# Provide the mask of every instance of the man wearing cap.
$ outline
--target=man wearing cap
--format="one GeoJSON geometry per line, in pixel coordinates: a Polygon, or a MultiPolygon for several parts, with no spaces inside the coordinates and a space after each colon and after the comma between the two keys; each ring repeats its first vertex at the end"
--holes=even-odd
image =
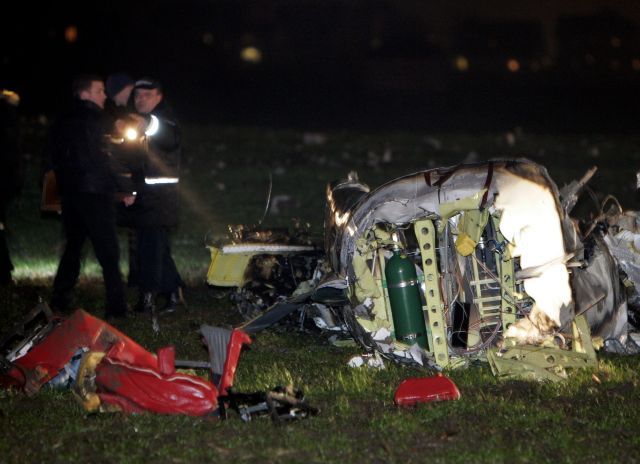
{"type": "Polygon", "coordinates": [[[73,81],[73,108],[52,126],[48,148],[48,155],[55,174],[61,197],[62,219],[66,242],[54,281],[51,305],[54,310],[63,311],[69,308],[71,292],[78,280],[83,244],[87,238],[91,241],[96,256],[102,268],[106,294],[106,318],[125,317],[127,309],[123,285],[119,267],[119,249],[116,229],[114,195],[116,191],[116,178],[112,169],[111,161],[104,144],[105,124],[102,112],[106,98],[102,78],[92,75],[82,75],[73,81]]]}
{"type": "Polygon", "coordinates": [[[134,173],[134,178],[139,179],[134,203],[129,206],[137,238],[138,268],[138,281],[141,299],[137,310],[155,312],[156,298],[160,293],[167,296],[165,311],[174,311],[180,300],[180,289],[183,284],[171,255],[169,232],[170,228],[177,225],[179,208],[178,197],[181,132],[170,108],[165,99],[161,85],[156,79],[144,78],[135,82],[133,93],[134,105],[143,122],[139,130],[144,134],[143,144],[146,155],[141,167],[142,173],[134,173]]]}

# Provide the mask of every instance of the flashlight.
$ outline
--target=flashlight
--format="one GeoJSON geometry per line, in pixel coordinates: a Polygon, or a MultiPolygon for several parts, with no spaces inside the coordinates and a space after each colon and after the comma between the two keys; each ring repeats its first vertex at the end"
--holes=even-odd
{"type": "Polygon", "coordinates": [[[138,132],[135,128],[131,127],[127,127],[129,128],[126,128],[124,134],[125,138],[129,141],[134,141],[138,139],[138,132]]]}

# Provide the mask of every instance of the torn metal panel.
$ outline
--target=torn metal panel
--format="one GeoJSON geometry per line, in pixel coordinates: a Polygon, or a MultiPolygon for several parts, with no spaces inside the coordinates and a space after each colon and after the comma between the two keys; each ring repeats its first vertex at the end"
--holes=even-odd
{"type": "Polygon", "coordinates": [[[223,254],[222,250],[216,247],[210,246],[209,248],[211,255],[211,262],[207,274],[207,282],[209,285],[225,287],[238,287],[244,284],[245,277],[247,266],[254,255],[249,253],[223,254]]]}
{"type": "MultiPolygon", "coordinates": [[[[617,210],[613,209],[604,213],[606,216],[605,223],[608,229],[606,234],[601,234],[602,241],[613,258],[618,263],[624,288],[622,293],[626,294],[629,316],[629,322],[639,329],[640,327],[640,214],[636,211],[624,211],[618,206],[617,210]]],[[[622,345],[626,344],[626,341],[622,340],[622,345]]],[[[606,198],[602,208],[604,210],[606,198]]]]}
{"type": "Polygon", "coordinates": [[[509,347],[497,348],[490,348],[487,353],[487,358],[494,374],[500,378],[516,378],[534,380],[560,381],[567,378],[566,369],[597,367],[597,360],[588,325],[585,317],[581,314],[572,322],[572,331],[571,350],[562,349],[550,342],[548,346],[518,345],[512,342],[509,347]]]}

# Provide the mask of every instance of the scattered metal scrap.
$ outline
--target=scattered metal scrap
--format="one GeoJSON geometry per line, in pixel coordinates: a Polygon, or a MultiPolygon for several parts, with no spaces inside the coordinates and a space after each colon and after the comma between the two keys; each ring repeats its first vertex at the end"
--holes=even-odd
{"type": "Polygon", "coordinates": [[[291,387],[278,387],[268,392],[244,393],[237,393],[230,390],[226,396],[220,397],[221,413],[226,419],[229,410],[235,411],[244,422],[250,422],[254,416],[269,415],[274,423],[282,423],[305,418],[319,414],[319,410],[306,402],[304,395],[301,390],[295,390],[291,387]]]}

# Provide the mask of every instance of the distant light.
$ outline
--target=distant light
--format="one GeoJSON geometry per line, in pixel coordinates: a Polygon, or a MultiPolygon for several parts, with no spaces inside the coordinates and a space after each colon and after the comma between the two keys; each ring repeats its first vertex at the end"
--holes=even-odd
{"type": "Polygon", "coordinates": [[[593,66],[594,65],[596,61],[594,56],[591,54],[586,54],[585,57],[585,61],[589,66],[593,66]]]}
{"type": "Polygon", "coordinates": [[[610,39],[610,41],[611,47],[615,48],[619,48],[621,45],[621,40],[620,38],[616,36],[612,36],[610,39]]]}
{"type": "Polygon", "coordinates": [[[640,59],[638,58],[633,58],[631,62],[632,69],[637,72],[638,71],[640,71],[640,59]]]}
{"type": "Polygon", "coordinates": [[[73,43],[77,41],[78,35],[78,30],[76,26],[72,25],[66,27],[64,33],[65,41],[69,43],[73,43]]]}
{"type": "Polygon", "coordinates": [[[247,46],[242,49],[240,54],[241,60],[249,63],[256,64],[260,63],[262,60],[262,51],[257,48],[253,46],[247,46]]]}
{"type": "Polygon", "coordinates": [[[381,48],[382,44],[382,40],[378,37],[375,37],[371,39],[370,46],[372,50],[377,50],[381,48]]]}
{"type": "Polygon", "coordinates": [[[13,91],[7,89],[3,89],[0,93],[0,98],[3,99],[13,106],[18,106],[20,102],[20,98],[19,94],[13,91]]]}
{"type": "Polygon", "coordinates": [[[455,58],[454,65],[457,70],[461,72],[465,72],[468,71],[469,67],[469,63],[468,59],[464,56],[459,56],[455,58]]]}
{"type": "Polygon", "coordinates": [[[213,33],[209,32],[205,32],[202,36],[202,40],[203,44],[209,46],[213,45],[214,38],[213,33]]]}
{"type": "Polygon", "coordinates": [[[520,69],[520,64],[518,60],[516,59],[512,58],[507,61],[507,68],[510,72],[514,73],[519,71],[520,69]]]}

